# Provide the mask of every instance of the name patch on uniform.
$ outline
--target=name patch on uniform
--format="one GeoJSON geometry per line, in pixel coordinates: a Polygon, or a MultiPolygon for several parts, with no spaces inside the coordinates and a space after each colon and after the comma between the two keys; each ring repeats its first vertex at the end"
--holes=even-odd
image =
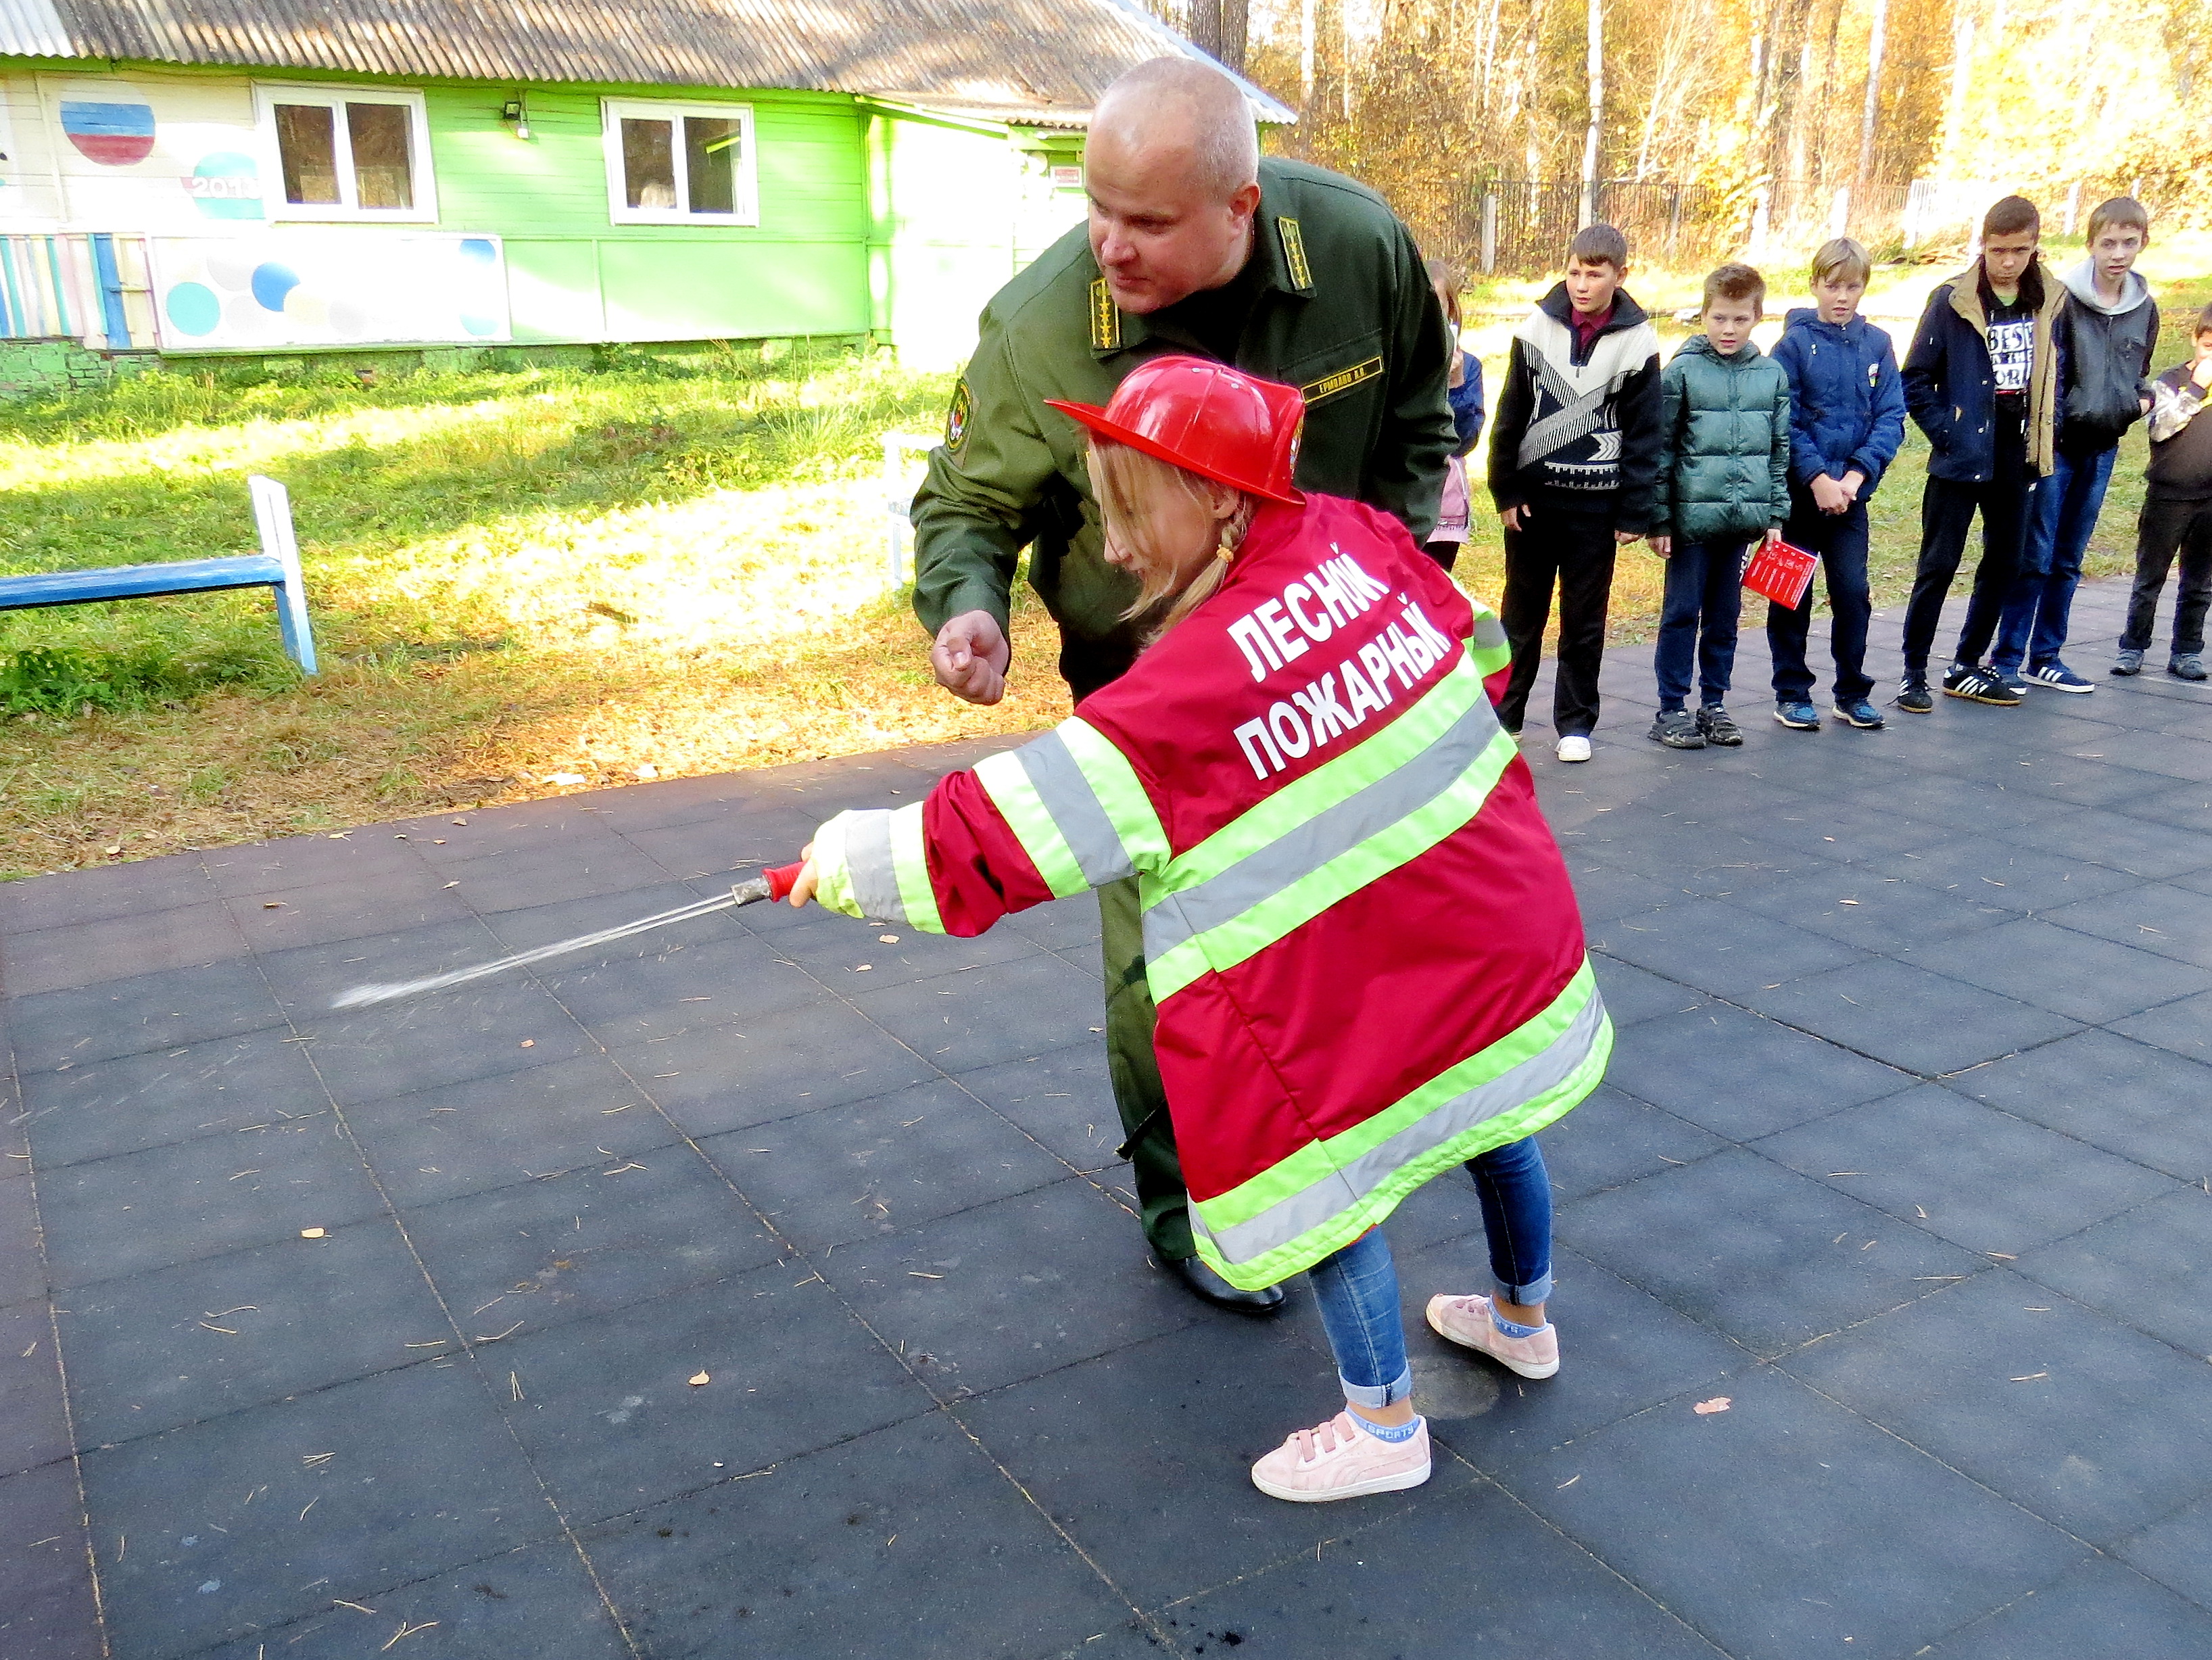
{"type": "Polygon", "coordinates": [[[1301,388],[1304,403],[1310,406],[1384,374],[1383,358],[1377,356],[1323,377],[1301,388]]]}
{"type": "Polygon", "coordinates": [[[1276,222],[1289,276],[1294,287],[1301,290],[1310,290],[1313,286],[1310,268],[1303,246],[1302,233],[1297,220],[1286,216],[1279,216],[1276,222]]]}
{"type": "Polygon", "coordinates": [[[1091,327],[1092,349],[1102,351],[1118,349],[1121,343],[1119,310],[1113,301],[1106,279],[1102,277],[1094,280],[1091,289],[1091,327]]]}
{"type": "Polygon", "coordinates": [[[949,453],[956,459],[962,453],[969,434],[972,414],[972,397],[963,377],[956,383],[946,419],[945,446],[949,453]]]}

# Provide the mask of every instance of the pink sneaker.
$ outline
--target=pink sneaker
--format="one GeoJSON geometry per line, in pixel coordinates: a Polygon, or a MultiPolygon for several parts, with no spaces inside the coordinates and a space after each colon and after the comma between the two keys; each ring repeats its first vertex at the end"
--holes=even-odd
{"type": "Polygon", "coordinates": [[[1404,1443],[1387,1443],[1360,1429],[1349,1413],[1341,1413],[1325,1425],[1293,1433],[1282,1446],[1257,1461],[1250,1471],[1255,1485],[1268,1495],[1292,1502],[1318,1503],[1412,1488],[1427,1482],[1432,1469],[1425,1422],[1404,1443]]]}
{"type": "Polygon", "coordinates": [[[1521,1377],[1534,1379],[1551,1377],[1559,1371],[1559,1357],[1556,1327],[1549,1323],[1526,1338],[1510,1337],[1499,1330],[1495,1323],[1491,1298],[1479,1294],[1462,1297],[1437,1295],[1427,1304],[1426,1318],[1432,1329],[1449,1341],[1487,1354],[1521,1377]]]}

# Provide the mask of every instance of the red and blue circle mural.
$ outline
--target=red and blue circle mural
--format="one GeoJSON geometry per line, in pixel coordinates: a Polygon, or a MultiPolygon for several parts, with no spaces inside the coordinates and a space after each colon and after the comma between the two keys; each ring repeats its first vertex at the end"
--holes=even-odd
{"type": "Polygon", "coordinates": [[[137,102],[84,101],[64,100],[59,106],[63,131],[79,152],[100,165],[117,167],[133,165],[150,155],[155,143],[155,118],[151,106],[137,102]]]}

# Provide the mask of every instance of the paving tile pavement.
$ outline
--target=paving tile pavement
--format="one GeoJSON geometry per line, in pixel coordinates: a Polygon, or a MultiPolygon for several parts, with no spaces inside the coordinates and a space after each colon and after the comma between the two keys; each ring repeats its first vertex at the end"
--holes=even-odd
{"type": "MultiPolygon", "coordinates": [[[[1748,629],[1737,664],[1742,749],[1677,754],[1648,744],[1649,649],[1613,651],[1595,763],[1563,767],[1535,726],[1525,750],[1575,878],[1620,1043],[1607,1085],[1545,1138],[1558,1207],[1561,1375],[1532,1384],[1444,1345],[1419,1319],[1429,1293],[1485,1283],[1480,1204],[1463,1179],[1432,1183],[1390,1223],[1439,1468],[1423,1490],[1331,1507],[1274,1505],[1245,1482],[1248,1461],[1331,1406],[1330,1362],[1309,1294],[1257,1324],[1195,1304],[1147,1259],[1133,1215],[1098,1027],[1096,908],[1061,900],[968,942],[763,908],[712,915],[474,987],[350,1014],[329,1006],[350,985],[421,976],[709,896],[847,806],[912,800],[1001,739],[454,813],[8,885],[0,909],[0,1655],[151,1660],[394,1654],[545,1657],[1375,1657],[1520,1652],[1603,1657],[2177,1657],[2212,1651],[2212,1331],[2202,1286],[2212,1234],[2212,694],[2153,675],[1996,710],[1948,701],[1880,732],[1788,733],[1765,720],[1764,642],[1748,629]]],[[[2092,583],[2076,602],[2077,638],[2116,633],[2124,589],[2092,583]]]]}

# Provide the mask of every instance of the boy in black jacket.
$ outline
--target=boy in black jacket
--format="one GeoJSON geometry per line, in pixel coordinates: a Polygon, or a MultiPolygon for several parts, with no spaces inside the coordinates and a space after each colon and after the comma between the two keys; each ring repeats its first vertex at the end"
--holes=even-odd
{"type": "Polygon", "coordinates": [[[2201,415],[2212,387],[2212,306],[2206,306],[2196,321],[2193,362],[2171,369],[2154,381],[2146,496],[2139,518],[2136,571],[2128,619],[2112,673],[2128,677],[2140,672],[2152,644],[2159,597],[2178,550],[2181,569],[2167,672],[2183,680],[2203,682],[2208,678],[2203,661],[2205,615],[2212,605],[2212,418],[2201,415]]]}
{"type": "Polygon", "coordinates": [[[1516,331],[1493,426],[1488,482],[1504,526],[1505,581],[1500,615],[1514,655],[1500,720],[1517,733],[1537,670],[1556,579],[1562,613],[1553,713],[1560,761],[1587,762],[1599,710],[1598,680],[1617,546],[1639,539],[1651,514],[1659,458],[1660,373],[1656,337],[1642,308],[1620,288],[1627,266],[1626,240],[1616,228],[1597,223],[1577,232],[1568,250],[1565,280],[1548,292],[1516,331]]]}
{"type": "Polygon", "coordinates": [[[2068,295],[2057,323],[2060,404],[2052,471],[2036,491],[2023,546],[2021,569],[2003,607],[1990,665],[2014,692],[2033,684],[2077,695],[2094,692],[2094,685],[2059,660],[2087,546],[2095,528],[2121,438],[2151,408],[2150,369],[2159,333],[2159,310],[2147,284],[2132,266],[2149,240],[2148,214],[2138,201],[2120,197],[2097,205],[2087,222],[2087,258],[2063,276],[2068,295]]]}
{"type": "Polygon", "coordinates": [[[1923,504],[1923,542],[1904,628],[1904,676],[1896,707],[1917,714],[1933,709],[1926,664],[1974,514],[1982,514],[1983,551],[1954,657],[1942,680],[1947,695],[2002,706],[2017,706],[2021,696],[1982,663],[2019,565],[2026,518],[2035,483],[2051,471],[2057,398],[2054,324],[2066,294],[2038,258],[2040,215],[2024,198],[2008,197],[1993,205],[1984,218],[1982,256],[1971,268],[1933,289],[1902,370],[1907,410],[1929,439],[1931,451],[1923,504]]]}

